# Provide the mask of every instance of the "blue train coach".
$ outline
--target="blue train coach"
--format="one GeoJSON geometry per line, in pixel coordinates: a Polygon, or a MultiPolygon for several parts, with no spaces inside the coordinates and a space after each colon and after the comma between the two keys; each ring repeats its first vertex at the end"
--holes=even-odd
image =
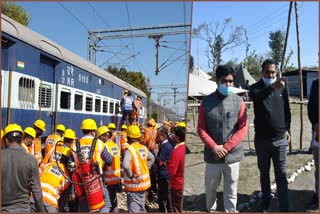
{"type": "MultiPolygon", "coordinates": [[[[6,16],[2,14],[1,24],[2,36],[2,65],[1,70],[2,82],[1,93],[2,121],[1,123],[2,129],[9,123],[18,123],[24,128],[27,126],[32,126],[35,119],[41,119],[45,121],[46,125],[46,131],[42,136],[47,136],[53,132],[56,124],[61,123],[67,127],[75,130],[78,136],[81,136],[80,128],[82,120],[86,118],[91,118],[95,120],[98,125],[106,125],[110,122],[115,122],[119,128],[121,117],[121,113],[119,109],[120,100],[124,90],[127,89],[132,92],[134,98],[141,95],[144,106],[146,106],[147,98],[145,93],[75,54],[35,32],[27,28],[6,16]]],[[[145,107],[140,113],[140,122],[144,122],[147,112],[145,107]]]]}

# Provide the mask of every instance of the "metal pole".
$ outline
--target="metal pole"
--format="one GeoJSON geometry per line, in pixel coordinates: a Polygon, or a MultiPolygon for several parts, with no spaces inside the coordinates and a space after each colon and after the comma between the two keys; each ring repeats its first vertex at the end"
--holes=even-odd
{"type": "Polygon", "coordinates": [[[12,88],[11,90],[12,80],[12,72],[10,68],[9,74],[9,78],[8,93],[8,106],[7,119],[7,123],[6,125],[10,124],[10,120],[11,114],[10,115],[11,107],[11,94],[12,88]]]}
{"type": "MultiPolygon", "coordinates": [[[[298,13],[297,2],[295,2],[295,6],[296,22],[297,43],[298,53],[298,65],[299,71],[300,89],[300,101],[304,100],[303,99],[303,79],[301,65],[300,47],[299,27],[299,18],[298,13]]],[[[302,149],[303,133],[303,106],[304,105],[300,104],[300,125],[301,123],[300,130],[300,149],[302,149]]]]}
{"type": "Polygon", "coordinates": [[[42,103],[42,80],[40,80],[40,88],[39,103],[39,108],[38,115],[38,119],[41,119],[41,115],[42,103]]]}
{"type": "Polygon", "coordinates": [[[283,68],[284,64],[284,60],[286,51],[288,38],[289,34],[290,26],[291,15],[292,7],[293,2],[291,1],[290,3],[288,15],[288,22],[286,32],[286,34],[284,48],[282,55],[281,65],[279,75],[281,79],[282,76],[283,68]]]}

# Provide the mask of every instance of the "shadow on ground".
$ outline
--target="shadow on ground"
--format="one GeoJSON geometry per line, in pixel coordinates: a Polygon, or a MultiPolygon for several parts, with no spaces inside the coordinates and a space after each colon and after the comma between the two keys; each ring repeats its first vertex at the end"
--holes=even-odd
{"type": "MultiPolygon", "coordinates": [[[[309,205],[314,194],[314,192],[309,190],[289,190],[289,212],[319,212],[318,207],[309,205]]],[[[206,204],[205,195],[204,193],[200,195],[184,196],[184,212],[206,212],[206,204]]],[[[218,191],[217,196],[217,212],[224,212],[223,201],[223,193],[218,191]]],[[[277,195],[272,199],[271,206],[271,212],[279,212],[277,195]]],[[[259,200],[248,208],[241,211],[242,212],[256,212],[260,201],[259,200]]],[[[248,202],[251,196],[243,194],[238,194],[238,203],[248,202]]]]}

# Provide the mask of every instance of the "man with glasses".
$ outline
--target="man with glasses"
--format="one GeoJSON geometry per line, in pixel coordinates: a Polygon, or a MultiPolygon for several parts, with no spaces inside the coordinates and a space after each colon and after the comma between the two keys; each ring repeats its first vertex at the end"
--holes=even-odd
{"type": "Polygon", "coordinates": [[[280,212],[288,212],[288,186],[286,172],[286,161],[287,147],[290,140],[289,130],[290,130],[291,117],[288,94],[287,88],[285,86],[284,78],[277,79],[276,66],[274,60],[268,59],[262,63],[262,76],[261,80],[251,86],[249,95],[253,102],[254,106],[254,111],[255,117],[254,121],[255,131],[255,138],[254,142],[258,161],[258,166],[260,173],[260,181],[262,192],[262,201],[258,208],[258,212],[264,212],[269,210],[271,199],[272,199],[270,183],[270,160],[272,160],[274,167],[279,203],[280,212]]]}
{"type": "Polygon", "coordinates": [[[245,105],[241,97],[231,92],[234,78],[234,69],[227,65],[217,67],[216,72],[217,82],[219,87],[216,91],[204,98],[200,106],[198,124],[198,133],[205,145],[204,154],[204,159],[206,163],[205,179],[206,193],[206,207],[208,212],[215,212],[217,207],[216,192],[218,186],[219,186],[222,174],[224,178],[224,208],[226,212],[236,212],[237,198],[237,186],[239,175],[240,160],[243,158],[243,147],[241,142],[247,133],[248,125],[245,105]]]}

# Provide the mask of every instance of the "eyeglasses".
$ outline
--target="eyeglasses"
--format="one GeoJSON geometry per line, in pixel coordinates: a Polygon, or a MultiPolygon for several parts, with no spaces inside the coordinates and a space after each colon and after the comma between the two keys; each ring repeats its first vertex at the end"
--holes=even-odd
{"type": "Polygon", "coordinates": [[[228,80],[224,79],[223,78],[222,83],[233,83],[235,81],[233,80],[228,80]]]}

